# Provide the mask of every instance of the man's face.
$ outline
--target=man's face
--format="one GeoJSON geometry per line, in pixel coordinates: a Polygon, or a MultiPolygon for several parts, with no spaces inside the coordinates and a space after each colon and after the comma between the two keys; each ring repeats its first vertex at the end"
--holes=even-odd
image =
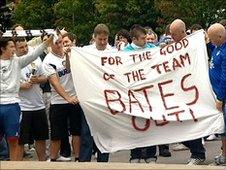
{"type": "Polygon", "coordinates": [[[144,34],[140,34],[138,37],[133,39],[133,43],[137,46],[140,47],[144,47],[146,43],[146,35],[144,34]]]}
{"type": "Polygon", "coordinates": [[[15,45],[13,41],[9,41],[7,46],[5,47],[7,48],[1,48],[2,52],[2,54],[6,57],[8,58],[6,59],[10,59],[14,54],[16,49],[15,50],[15,45]]]}
{"type": "Polygon", "coordinates": [[[26,41],[24,41],[18,42],[20,41],[16,42],[16,52],[17,56],[22,56],[27,54],[28,52],[28,46],[26,41]]]}
{"type": "Polygon", "coordinates": [[[68,36],[64,37],[62,40],[64,48],[65,47],[70,47],[75,46],[75,43],[70,40],[68,36]]]}
{"type": "Polygon", "coordinates": [[[98,34],[94,37],[94,41],[96,45],[96,48],[99,50],[105,50],[107,46],[108,42],[108,35],[104,34],[98,34]]]}
{"type": "Polygon", "coordinates": [[[170,30],[170,33],[172,38],[175,42],[179,42],[180,41],[185,37],[186,37],[186,34],[180,30],[175,30],[177,29],[173,30],[170,30]]]}
{"type": "Polygon", "coordinates": [[[146,37],[146,41],[149,43],[155,43],[157,41],[155,35],[153,34],[147,34],[146,37]]]}
{"type": "Polygon", "coordinates": [[[220,38],[219,36],[211,32],[208,32],[208,36],[210,41],[211,41],[211,43],[217,46],[221,45],[220,38]]]}
{"type": "Polygon", "coordinates": [[[57,41],[56,40],[55,44],[52,44],[51,48],[53,53],[54,53],[58,55],[63,56],[63,45],[62,36],[59,35],[59,37],[57,41]]]}

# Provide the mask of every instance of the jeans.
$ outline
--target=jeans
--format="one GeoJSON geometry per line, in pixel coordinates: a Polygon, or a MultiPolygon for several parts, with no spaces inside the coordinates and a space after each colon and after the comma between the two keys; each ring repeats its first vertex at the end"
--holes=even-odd
{"type": "MultiPolygon", "coordinates": [[[[93,137],[91,135],[90,130],[85,117],[84,113],[82,113],[81,116],[81,144],[79,158],[79,162],[89,162],[91,161],[93,145],[93,137]]],[[[109,153],[101,153],[98,148],[97,153],[97,162],[108,162],[109,157],[109,153]]]]}
{"type": "Polygon", "coordinates": [[[9,158],[9,154],[7,142],[6,142],[5,138],[2,138],[2,140],[0,139],[1,140],[0,143],[0,160],[7,160],[9,158]]]}
{"type": "Polygon", "coordinates": [[[205,159],[205,149],[202,143],[202,139],[200,138],[198,139],[197,139],[189,141],[182,142],[182,144],[183,144],[187,147],[188,147],[191,153],[191,158],[196,158],[205,159]]]}
{"type": "Polygon", "coordinates": [[[156,158],[156,146],[151,146],[147,147],[144,147],[132,149],[131,152],[130,156],[131,156],[130,160],[135,159],[145,159],[152,158],[156,158]]]}

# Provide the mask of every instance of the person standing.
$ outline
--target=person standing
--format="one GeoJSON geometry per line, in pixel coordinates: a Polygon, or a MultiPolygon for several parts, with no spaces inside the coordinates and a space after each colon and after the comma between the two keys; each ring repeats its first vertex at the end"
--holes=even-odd
{"type": "Polygon", "coordinates": [[[20,86],[20,79],[21,69],[25,67],[30,63],[35,60],[52,41],[52,35],[47,41],[43,43],[35,49],[33,53],[26,55],[22,57],[17,57],[13,54],[15,54],[15,46],[14,42],[12,38],[6,38],[0,37],[0,78],[1,76],[0,83],[0,99],[1,97],[0,104],[0,141],[5,134],[8,142],[10,155],[10,160],[15,161],[20,160],[20,155],[18,142],[19,132],[19,122],[21,110],[19,104],[18,104],[20,100],[18,95],[20,86]]]}
{"type": "MultiPolygon", "coordinates": [[[[93,44],[86,46],[82,47],[85,49],[92,51],[106,51],[114,49],[108,44],[108,40],[110,33],[109,28],[104,24],[99,24],[94,28],[93,39],[93,44]]],[[[84,114],[82,114],[82,123],[81,140],[80,157],[79,155],[80,160],[78,161],[83,162],[89,162],[91,161],[93,145],[93,139],[91,135],[90,130],[88,125],[84,114]]],[[[101,153],[98,148],[97,151],[97,162],[108,162],[109,157],[109,153],[101,153]]]]}
{"type": "MultiPolygon", "coordinates": [[[[216,24],[211,25],[208,30],[207,32],[210,40],[213,45],[215,45],[215,47],[212,53],[212,55],[210,63],[209,73],[211,84],[213,88],[213,90],[216,96],[216,108],[220,111],[224,113],[224,122],[226,122],[226,108],[225,104],[226,98],[226,30],[222,24],[218,23],[214,23],[216,24]]],[[[221,134],[222,142],[222,154],[216,157],[215,158],[215,163],[218,165],[226,165],[226,127],[224,131],[224,132],[225,133],[221,134]]]]}
{"type": "MultiPolygon", "coordinates": [[[[182,144],[189,148],[191,155],[190,160],[189,160],[187,165],[198,165],[203,164],[203,163],[205,160],[205,149],[202,143],[202,138],[200,138],[194,140],[182,142],[182,144]]],[[[186,26],[184,22],[180,19],[175,19],[170,25],[170,32],[171,36],[175,43],[180,41],[187,36],[186,31],[186,26]]]]}

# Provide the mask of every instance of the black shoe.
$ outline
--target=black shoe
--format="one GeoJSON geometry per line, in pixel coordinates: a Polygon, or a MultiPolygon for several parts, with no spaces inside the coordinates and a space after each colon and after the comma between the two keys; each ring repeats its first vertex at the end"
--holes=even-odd
{"type": "Polygon", "coordinates": [[[159,156],[166,157],[171,157],[171,153],[170,153],[169,149],[163,149],[159,150],[159,156]]]}

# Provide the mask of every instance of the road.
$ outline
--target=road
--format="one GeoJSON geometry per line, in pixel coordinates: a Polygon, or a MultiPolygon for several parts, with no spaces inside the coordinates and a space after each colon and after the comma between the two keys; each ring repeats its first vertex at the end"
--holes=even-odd
{"type": "MultiPolygon", "coordinates": [[[[186,164],[186,163],[190,157],[190,154],[189,150],[179,151],[172,151],[173,145],[170,145],[170,148],[172,156],[170,157],[158,157],[157,164],[186,164]]],[[[205,141],[206,155],[206,159],[205,164],[207,165],[212,164],[215,156],[220,154],[221,141],[220,140],[216,140],[214,141],[205,141]]],[[[118,162],[127,163],[129,162],[130,152],[127,150],[123,151],[119,151],[115,153],[111,153],[110,156],[110,162],[118,162]]],[[[27,158],[24,160],[29,160],[33,161],[38,159],[37,158],[34,152],[32,152],[33,157],[31,158],[27,158]]],[[[92,161],[96,161],[94,157],[93,156],[92,161]]]]}

